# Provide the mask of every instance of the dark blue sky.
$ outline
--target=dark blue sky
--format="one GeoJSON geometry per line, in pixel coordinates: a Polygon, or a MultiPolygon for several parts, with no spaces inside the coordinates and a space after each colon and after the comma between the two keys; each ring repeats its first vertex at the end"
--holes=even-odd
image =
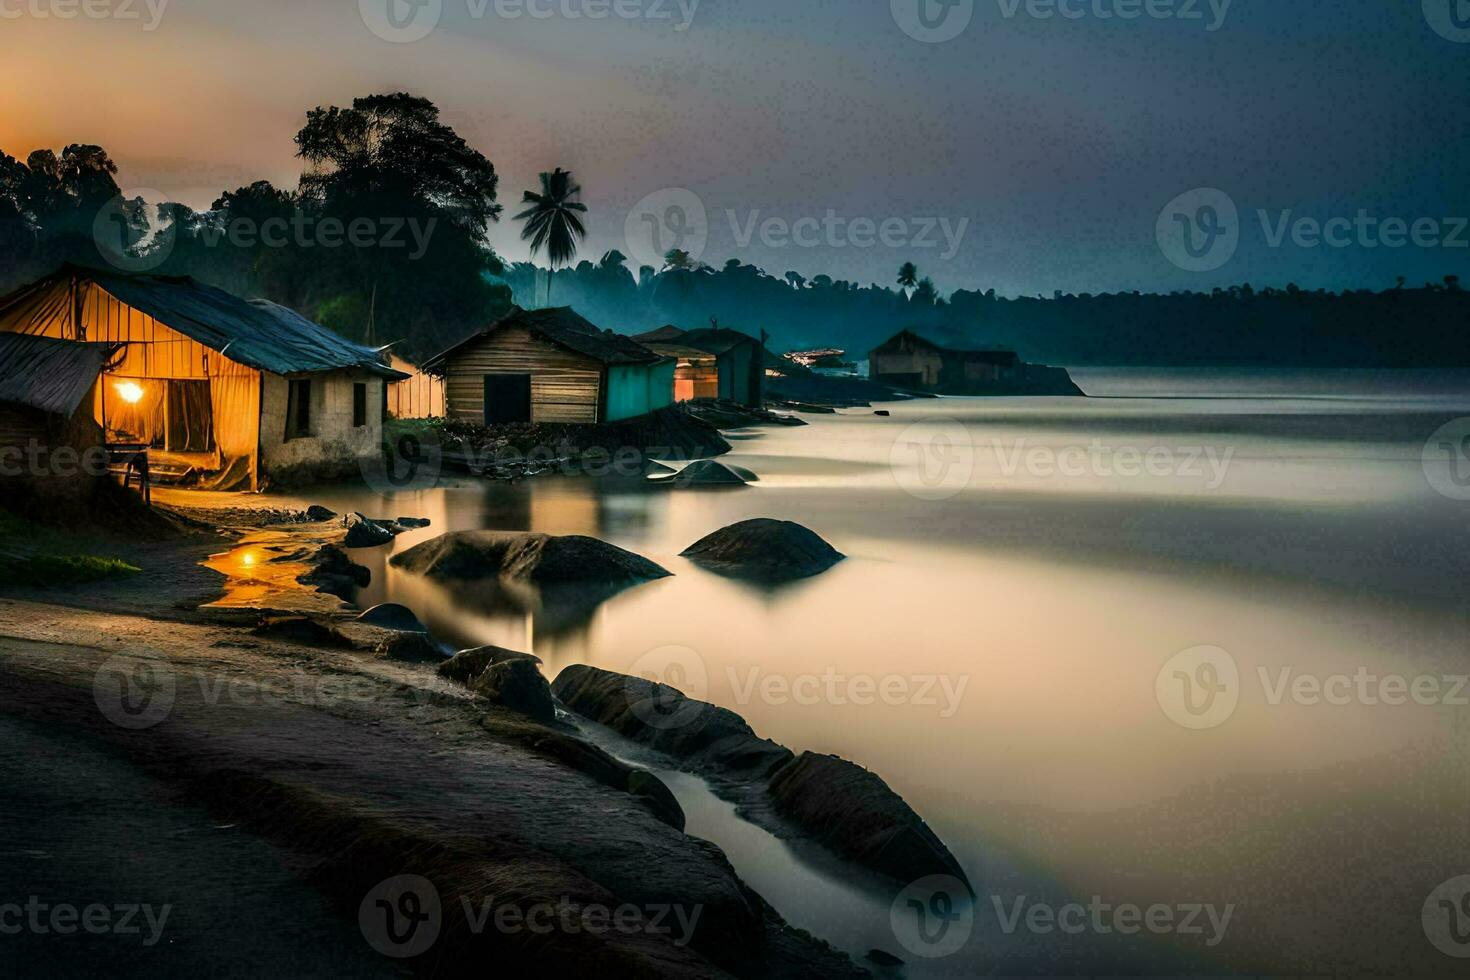
{"type": "MultiPolygon", "coordinates": [[[[143,21],[61,21],[28,14],[0,25],[0,148],[18,156],[39,145],[97,141],[119,160],[121,184],[204,207],[218,191],[262,176],[291,187],[298,172],[290,140],[307,108],[378,90],[407,89],[435,99],[455,126],[498,165],[508,206],[542,169],[567,166],[581,178],[592,213],[588,258],[614,246],[631,254],[652,247],[641,211],[691,227],[690,208],[671,214],[668,204],[698,200],[707,213],[706,262],[736,257],[772,270],[890,283],[899,264],[912,259],[943,288],[995,288],[1002,294],[1207,287],[1235,283],[1386,287],[1400,274],[1415,282],[1470,272],[1470,233],[1445,220],[1470,215],[1465,176],[1470,43],[1455,41],[1445,0],[1233,0],[1223,14],[1204,0],[1060,0],[1078,18],[1034,16],[1056,5],[977,0],[967,28],[942,44],[918,41],[915,0],[699,0],[626,0],[482,0],[424,0],[438,27],[410,44],[381,39],[381,1],[169,0],[151,31],[143,0],[143,21]],[[1164,205],[1193,188],[1219,188],[1238,209],[1238,247],[1220,267],[1192,273],[1171,262],[1155,231],[1164,205]],[[1303,247],[1291,229],[1275,248],[1257,212],[1264,209],[1274,235],[1285,211],[1320,222],[1359,215],[1419,224],[1420,245],[1367,247],[1381,236],[1336,226],[1336,246],[1303,247]],[[55,79],[56,64],[85,65],[75,77],[55,79]],[[1139,9],[1137,19],[1101,18],[1098,13],[1139,9]]],[[[509,221],[494,236],[508,258],[525,257],[509,221]]]]}

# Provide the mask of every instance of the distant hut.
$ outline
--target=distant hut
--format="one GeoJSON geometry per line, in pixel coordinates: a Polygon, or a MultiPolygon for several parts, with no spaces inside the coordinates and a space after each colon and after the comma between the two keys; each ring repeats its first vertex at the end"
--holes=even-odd
{"type": "Polygon", "coordinates": [[[869,357],[870,380],[913,390],[922,390],[940,386],[944,368],[944,348],[909,330],[904,330],[870,352],[869,357]]]}
{"type": "Polygon", "coordinates": [[[760,340],[738,331],[720,327],[684,331],[672,326],[667,326],[638,336],[633,339],[674,356],[681,350],[690,352],[684,377],[691,397],[718,397],[751,407],[760,407],[763,403],[763,384],[766,371],[765,352],[760,340]],[[709,384],[708,369],[711,355],[714,359],[716,377],[713,390],[709,384]],[[704,358],[691,352],[703,352],[704,358]]]}
{"type": "Polygon", "coordinates": [[[568,307],[528,311],[517,307],[499,320],[425,362],[422,370],[444,379],[448,416],[489,425],[518,422],[595,424],[638,416],[670,405],[673,399],[675,360],[657,354],[631,338],[599,329],[568,307]]]}
{"type": "Polygon", "coordinates": [[[81,342],[107,342],[123,347],[96,391],[92,414],[109,445],[133,445],[147,452],[154,477],[194,473],[213,489],[256,488],[268,480],[293,482],[348,474],[381,450],[384,384],[405,377],[384,364],[376,351],[350,342],[290,310],[263,300],[247,300],[187,278],[126,274],[68,266],[0,300],[0,331],[81,342]]]}
{"type": "Polygon", "coordinates": [[[719,381],[718,358],[716,354],[678,343],[685,332],[673,326],[668,326],[634,338],[654,352],[675,361],[674,386],[674,400],[680,402],[696,399],[713,399],[719,397],[719,381]]]}
{"type": "Polygon", "coordinates": [[[995,393],[1034,394],[1045,393],[1070,394],[1076,389],[1064,370],[1026,364],[1016,351],[997,349],[958,349],[945,347],[905,329],[869,353],[869,374],[871,380],[904,389],[955,394],[980,394],[995,393]]]}
{"type": "Polygon", "coordinates": [[[80,499],[88,496],[98,480],[106,475],[108,460],[102,430],[91,410],[100,376],[120,350],[119,345],[107,343],[81,343],[36,336],[0,333],[0,488],[7,494],[22,493],[41,500],[80,499]]]}
{"type": "Polygon", "coordinates": [[[392,382],[387,386],[388,397],[387,410],[391,417],[401,419],[446,418],[445,386],[443,380],[425,372],[409,360],[393,353],[389,358],[389,364],[394,370],[406,375],[404,380],[392,382]]]}

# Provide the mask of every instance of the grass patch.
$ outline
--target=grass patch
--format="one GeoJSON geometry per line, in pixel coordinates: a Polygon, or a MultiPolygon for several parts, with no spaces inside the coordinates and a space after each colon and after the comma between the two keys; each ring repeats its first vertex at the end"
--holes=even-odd
{"type": "Polygon", "coordinates": [[[45,587],[80,584],[139,573],[141,569],[118,559],[84,555],[72,556],[39,555],[0,563],[0,585],[27,587],[45,587]]]}

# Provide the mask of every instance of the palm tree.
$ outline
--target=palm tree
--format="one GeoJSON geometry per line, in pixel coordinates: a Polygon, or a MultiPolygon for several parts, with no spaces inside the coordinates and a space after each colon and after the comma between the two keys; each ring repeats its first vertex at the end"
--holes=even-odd
{"type": "Polygon", "coordinates": [[[571,173],[558,168],[553,173],[540,173],[541,193],[524,192],[523,204],[533,205],[515,217],[526,222],[521,238],[531,242],[530,251],[533,256],[545,247],[549,260],[546,305],[550,306],[553,273],[557,267],[568,265],[577,253],[577,240],[585,237],[586,231],[578,214],[587,212],[587,207],[578,201],[582,189],[573,180],[571,173]]]}
{"type": "Polygon", "coordinates": [[[906,292],[917,288],[919,281],[919,275],[916,265],[912,262],[905,262],[900,268],[897,280],[897,284],[906,292]]]}

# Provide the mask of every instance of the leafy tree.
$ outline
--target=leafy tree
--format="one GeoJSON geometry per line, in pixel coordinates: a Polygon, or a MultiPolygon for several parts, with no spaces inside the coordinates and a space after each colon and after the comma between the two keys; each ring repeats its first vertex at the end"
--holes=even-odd
{"type": "Polygon", "coordinates": [[[912,262],[905,262],[900,268],[897,279],[897,283],[906,293],[915,289],[918,285],[919,274],[916,265],[912,262]]]}

